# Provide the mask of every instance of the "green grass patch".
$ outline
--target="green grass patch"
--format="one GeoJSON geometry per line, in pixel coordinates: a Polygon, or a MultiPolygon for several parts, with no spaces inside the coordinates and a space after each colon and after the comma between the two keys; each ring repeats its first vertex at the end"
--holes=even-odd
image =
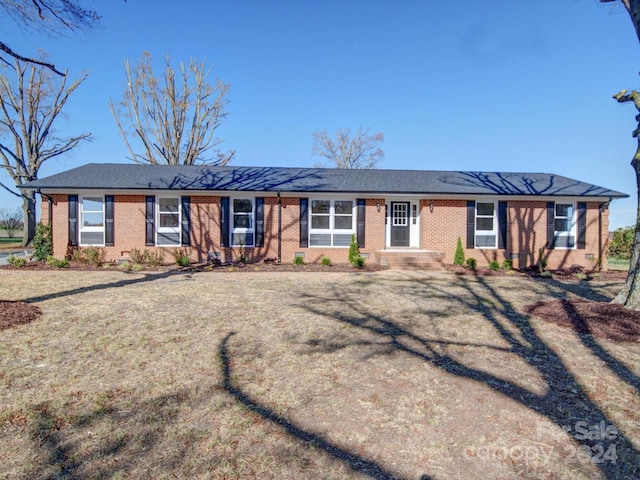
{"type": "Polygon", "coordinates": [[[630,262],[629,260],[611,257],[608,257],[608,269],[613,270],[628,271],[630,266],[630,262]]]}

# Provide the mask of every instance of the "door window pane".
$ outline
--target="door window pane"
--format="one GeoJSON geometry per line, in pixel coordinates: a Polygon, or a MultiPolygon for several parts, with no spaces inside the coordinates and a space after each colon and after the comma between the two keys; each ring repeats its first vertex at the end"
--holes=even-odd
{"type": "Polygon", "coordinates": [[[403,203],[393,203],[393,215],[392,224],[395,226],[408,226],[407,211],[407,205],[403,203]]]}

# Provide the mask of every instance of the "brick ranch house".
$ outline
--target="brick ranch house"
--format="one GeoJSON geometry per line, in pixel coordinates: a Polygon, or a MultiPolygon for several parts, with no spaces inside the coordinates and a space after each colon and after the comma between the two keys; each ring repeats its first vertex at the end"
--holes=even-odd
{"type": "Polygon", "coordinates": [[[536,264],[542,254],[551,270],[578,265],[590,270],[606,265],[609,203],[629,195],[553,174],[383,170],[353,170],[301,168],[181,166],[161,166],[126,164],[89,164],[28,183],[22,188],[35,189],[43,198],[41,221],[52,224],[54,256],[62,258],[74,249],[89,246],[104,247],[109,261],[124,259],[132,249],[165,250],[169,259],[174,248],[188,247],[192,261],[205,262],[213,251],[224,261],[234,260],[242,247],[253,262],[271,259],[287,263],[302,255],[306,263],[317,262],[325,255],[335,262],[347,262],[350,239],[355,235],[362,255],[372,261],[393,266],[397,262],[415,266],[432,262],[452,263],[458,237],[462,239],[466,257],[474,257],[481,267],[493,260],[511,259],[515,268],[525,268],[536,264]]]}

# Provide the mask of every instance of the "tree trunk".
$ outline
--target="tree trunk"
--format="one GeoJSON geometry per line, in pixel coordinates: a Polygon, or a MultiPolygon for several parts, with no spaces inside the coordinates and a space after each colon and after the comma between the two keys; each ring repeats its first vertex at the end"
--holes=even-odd
{"type": "Polygon", "coordinates": [[[630,264],[630,267],[626,282],[621,292],[614,298],[613,303],[623,304],[627,308],[635,310],[640,310],[640,215],[640,162],[635,159],[632,163],[635,171],[637,187],[637,210],[635,234],[634,242],[630,264]]]}
{"type": "Polygon", "coordinates": [[[22,246],[26,246],[32,243],[36,229],[36,193],[33,191],[29,191],[22,194],[23,201],[24,223],[22,246]]]}

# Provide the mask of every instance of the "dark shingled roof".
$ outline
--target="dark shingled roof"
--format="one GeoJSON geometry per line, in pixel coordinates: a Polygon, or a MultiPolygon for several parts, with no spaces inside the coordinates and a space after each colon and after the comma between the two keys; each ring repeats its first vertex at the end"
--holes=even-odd
{"type": "Polygon", "coordinates": [[[164,166],[129,164],[89,164],[25,184],[20,188],[33,189],[58,189],[71,191],[81,189],[112,190],[211,190],[235,192],[245,191],[256,192],[286,192],[376,194],[527,195],[554,196],[576,196],[614,198],[629,197],[623,193],[554,174],[531,173],[476,172],[397,170],[361,170],[264,167],[164,166]]]}

